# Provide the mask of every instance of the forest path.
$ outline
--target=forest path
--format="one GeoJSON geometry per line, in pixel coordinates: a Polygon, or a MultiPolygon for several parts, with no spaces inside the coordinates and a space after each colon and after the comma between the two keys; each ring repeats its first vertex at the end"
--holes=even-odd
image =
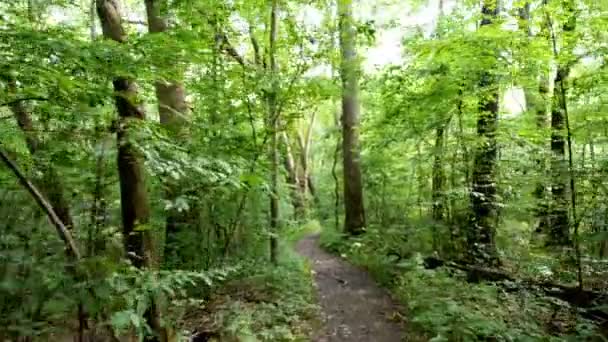
{"type": "Polygon", "coordinates": [[[314,342],[333,342],[342,341],[355,342],[398,342],[406,339],[402,325],[390,318],[397,311],[397,307],[385,291],[380,288],[365,271],[359,269],[345,261],[322,250],[319,246],[319,234],[305,237],[297,243],[296,250],[299,254],[309,259],[314,275],[319,301],[322,307],[325,324],[325,330],[316,334],[313,339],[314,342]]]}

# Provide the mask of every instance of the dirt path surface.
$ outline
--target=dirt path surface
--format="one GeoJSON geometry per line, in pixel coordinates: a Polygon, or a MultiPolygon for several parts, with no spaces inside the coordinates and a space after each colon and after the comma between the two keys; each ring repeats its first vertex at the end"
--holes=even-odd
{"type": "Polygon", "coordinates": [[[368,274],[345,261],[322,250],[318,243],[319,235],[314,235],[302,239],[296,246],[297,252],[310,260],[313,271],[319,299],[322,308],[326,326],[325,331],[319,333],[312,341],[319,342],[350,341],[365,342],[398,342],[405,339],[401,325],[389,318],[397,309],[386,292],[378,287],[368,274]]]}

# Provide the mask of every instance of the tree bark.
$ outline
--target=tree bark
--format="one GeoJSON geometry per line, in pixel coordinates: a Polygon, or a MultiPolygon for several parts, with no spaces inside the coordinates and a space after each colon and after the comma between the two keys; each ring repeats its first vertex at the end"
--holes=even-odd
{"type": "MultiPolygon", "coordinates": [[[[117,161],[120,185],[123,234],[126,253],[133,265],[139,268],[157,268],[157,261],[155,256],[153,232],[147,226],[149,222],[150,212],[143,162],[143,158],[131,141],[131,131],[136,128],[138,121],[145,121],[145,111],[133,101],[138,95],[137,88],[134,81],[126,77],[116,77],[113,81],[115,100],[119,118],[119,123],[117,129],[117,140],[118,150],[117,161]]],[[[104,37],[120,43],[126,42],[127,37],[122,24],[122,20],[116,0],[97,0],[97,12],[101,23],[104,37]]],[[[166,341],[166,332],[160,327],[160,314],[153,298],[152,303],[146,314],[146,320],[156,335],[150,341],[166,341]]]]}
{"type": "MultiPolygon", "coordinates": [[[[471,191],[470,196],[472,216],[472,221],[467,232],[468,255],[472,262],[489,265],[495,265],[499,263],[495,242],[495,235],[497,219],[497,201],[496,197],[497,189],[495,176],[498,150],[496,137],[498,123],[499,97],[497,83],[490,71],[484,71],[481,78],[480,87],[484,93],[480,103],[480,111],[477,124],[477,135],[481,141],[475,149],[471,191]]],[[[495,0],[485,0],[482,9],[483,19],[481,23],[481,27],[493,24],[492,19],[498,15],[498,6],[495,0]]]]}
{"type": "Polygon", "coordinates": [[[363,197],[362,180],[360,166],[359,135],[358,131],[360,111],[358,97],[358,80],[359,68],[356,53],[356,33],[353,22],[352,9],[352,0],[338,0],[338,9],[340,32],[340,40],[342,60],[341,65],[342,93],[342,115],[341,119],[342,129],[342,140],[343,162],[345,218],[344,231],[351,235],[357,235],[363,233],[366,225],[363,197]]]}
{"type": "Polygon", "coordinates": [[[270,170],[270,227],[271,231],[270,238],[270,256],[271,262],[276,264],[278,256],[278,242],[276,234],[278,233],[280,216],[279,209],[278,172],[279,174],[278,129],[279,115],[277,102],[278,92],[278,65],[276,59],[276,44],[278,33],[278,0],[272,0],[270,18],[269,52],[270,62],[270,69],[272,76],[272,88],[267,97],[269,111],[268,122],[268,128],[271,132],[269,151],[269,158],[271,163],[270,170]]]}

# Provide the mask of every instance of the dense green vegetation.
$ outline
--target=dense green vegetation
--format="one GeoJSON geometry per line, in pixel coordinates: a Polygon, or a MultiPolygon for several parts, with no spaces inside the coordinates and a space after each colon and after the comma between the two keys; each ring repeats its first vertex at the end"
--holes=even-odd
{"type": "Polygon", "coordinates": [[[321,327],[309,265],[292,251],[294,242],[322,228],[323,247],[365,268],[404,305],[409,328],[434,341],[474,341],[577,340],[605,338],[608,211],[606,121],[608,78],[608,2],[593,0],[413,0],[409,1],[193,0],[26,0],[0,2],[0,231],[0,340],[25,341],[129,337],[154,341],[175,341],[184,336],[244,341],[306,340],[321,327]],[[368,52],[396,31],[402,41],[399,62],[377,65],[368,52]],[[406,22],[416,16],[426,18],[422,27],[406,22]]]}

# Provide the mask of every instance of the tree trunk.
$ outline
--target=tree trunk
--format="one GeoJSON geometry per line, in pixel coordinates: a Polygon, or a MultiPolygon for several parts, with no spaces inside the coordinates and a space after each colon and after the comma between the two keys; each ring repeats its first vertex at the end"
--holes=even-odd
{"type": "Polygon", "coordinates": [[[445,215],[445,203],[444,194],[445,174],[443,166],[443,150],[445,138],[445,127],[440,127],[436,129],[436,135],[434,153],[434,160],[432,174],[432,198],[433,202],[432,209],[432,216],[433,220],[440,222],[444,221],[445,215]]]}
{"type": "MultiPolygon", "coordinates": [[[[561,52],[558,51],[556,34],[552,29],[551,17],[547,18],[548,22],[546,24],[551,33],[551,40],[554,56],[558,63],[557,71],[554,81],[554,90],[552,98],[551,117],[551,150],[552,154],[551,167],[551,187],[552,201],[550,211],[550,218],[551,228],[547,244],[557,246],[567,246],[571,244],[569,211],[570,201],[566,185],[569,175],[569,163],[566,157],[566,140],[567,108],[565,83],[570,74],[572,53],[574,46],[571,42],[566,42],[572,38],[568,36],[574,32],[576,24],[576,17],[574,13],[574,4],[570,1],[566,1],[563,5],[564,9],[569,12],[562,26],[562,33],[565,37],[561,52]]],[[[573,182],[573,178],[570,174],[570,181],[573,182]]]]}
{"type": "MultiPolygon", "coordinates": [[[[446,181],[445,172],[443,165],[443,151],[445,143],[445,132],[448,125],[441,122],[440,127],[436,128],[434,155],[434,160],[432,172],[432,199],[433,203],[432,208],[432,218],[437,222],[442,222],[445,218],[445,201],[444,190],[446,181]]],[[[443,17],[443,0],[439,0],[439,12],[438,21],[440,24],[443,17]]],[[[436,230],[433,233],[434,248],[436,248],[436,230]]],[[[440,39],[441,35],[440,29],[438,24],[438,26],[436,34],[440,39]]]]}
{"type": "Polygon", "coordinates": [[[358,78],[359,70],[356,52],[356,33],[353,22],[352,11],[352,0],[338,0],[338,8],[340,31],[340,40],[342,59],[341,65],[342,91],[342,137],[344,192],[345,218],[344,227],[346,233],[353,235],[361,234],[364,230],[366,224],[363,197],[362,180],[360,166],[359,135],[358,131],[360,110],[358,99],[358,78]]]}
{"type": "Polygon", "coordinates": [[[270,261],[276,264],[278,255],[278,242],[277,237],[280,217],[279,208],[278,173],[279,173],[278,130],[279,115],[277,102],[278,92],[278,65],[276,59],[276,44],[278,32],[278,8],[277,0],[272,0],[271,8],[269,45],[270,69],[272,76],[272,88],[268,95],[268,105],[269,109],[268,126],[271,136],[271,143],[269,149],[269,158],[271,163],[270,170],[270,227],[271,231],[270,238],[270,261]]]}
{"type": "Polygon", "coordinates": [[[292,202],[294,209],[294,215],[296,220],[302,219],[305,215],[305,206],[304,201],[300,187],[298,183],[298,176],[294,159],[289,140],[287,133],[283,132],[282,131],[281,136],[285,148],[284,161],[284,165],[287,172],[287,182],[291,192],[292,198],[292,202]]]}
{"type": "MultiPolygon", "coordinates": [[[[539,232],[548,232],[550,226],[549,211],[547,200],[547,196],[548,192],[545,180],[546,172],[546,167],[545,158],[542,153],[536,160],[536,162],[540,178],[536,185],[535,189],[533,193],[537,201],[535,214],[537,218],[538,222],[536,230],[539,232]]],[[[536,126],[539,132],[545,131],[547,124],[547,108],[548,86],[548,81],[546,75],[542,75],[539,82],[539,100],[534,104],[536,115],[536,126]]]]}
{"type": "Polygon", "coordinates": [[[314,202],[318,207],[319,203],[319,199],[316,195],[316,190],[315,186],[313,182],[313,178],[312,173],[310,169],[310,149],[312,142],[312,135],[313,129],[315,122],[317,111],[313,111],[312,116],[311,114],[310,122],[307,129],[305,138],[304,139],[300,133],[298,133],[298,140],[301,152],[300,156],[302,171],[302,179],[301,185],[303,188],[302,190],[304,194],[308,191],[314,202]]]}
{"type": "MultiPolygon", "coordinates": [[[[552,154],[551,167],[551,185],[552,203],[550,211],[550,231],[548,245],[566,246],[570,244],[569,227],[570,225],[568,212],[569,208],[569,202],[566,183],[568,166],[566,158],[565,139],[565,123],[564,113],[561,107],[558,93],[560,88],[555,88],[551,113],[551,150],[552,154]]],[[[564,70],[560,68],[554,82],[557,86],[564,76],[564,70]]]]}
{"type": "MultiPolygon", "coordinates": [[[[539,179],[532,194],[536,200],[534,212],[536,218],[538,222],[536,228],[536,232],[548,232],[550,226],[547,202],[547,186],[545,180],[546,167],[544,155],[541,153],[535,160],[539,179]]],[[[526,109],[535,113],[536,117],[536,126],[541,135],[545,131],[547,124],[547,114],[548,76],[546,72],[541,70],[539,76],[538,94],[528,91],[525,92],[526,109]]],[[[527,2],[519,9],[519,16],[523,23],[521,28],[528,37],[533,37],[530,22],[531,3],[527,2]]],[[[546,34],[549,30],[543,25],[542,30],[542,34],[546,34]]],[[[544,141],[544,135],[542,141],[544,141]]]]}
{"type": "MultiPolygon", "coordinates": [[[[155,82],[155,91],[158,103],[160,122],[178,142],[182,143],[187,134],[189,111],[188,103],[186,101],[186,93],[183,84],[176,80],[159,80],[155,82]]],[[[190,214],[187,210],[178,212],[174,210],[168,212],[166,220],[165,243],[165,250],[164,254],[168,256],[174,256],[178,262],[182,262],[182,258],[178,244],[178,234],[181,228],[188,224],[190,214]]],[[[166,20],[166,12],[168,4],[165,0],[145,0],[149,32],[152,33],[162,33],[166,31],[168,27],[166,20]]],[[[180,193],[179,184],[165,184],[166,188],[166,199],[173,202],[180,193]]],[[[180,70],[175,70],[177,75],[181,75],[180,70]]]]}
{"type": "MultiPolygon", "coordinates": [[[[335,149],[333,155],[333,159],[331,171],[331,174],[334,181],[334,217],[335,229],[337,233],[339,231],[340,223],[340,217],[339,213],[340,203],[340,188],[339,179],[337,171],[337,168],[339,160],[339,156],[341,148],[341,140],[339,135],[337,133],[336,140],[336,144],[335,149]]],[[[337,130],[340,126],[339,120],[337,112],[335,116],[335,124],[337,130]]]]}
{"type": "MultiPolygon", "coordinates": [[[[497,142],[496,138],[498,122],[499,100],[498,86],[496,81],[489,71],[485,71],[482,75],[480,87],[487,94],[483,94],[480,104],[480,111],[477,124],[477,134],[480,140],[475,149],[472,179],[472,187],[470,195],[472,216],[472,221],[467,233],[467,240],[469,257],[472,262],[489,265],[495,265],[499,263],[495,242],[495,235],[497,219],[497,202],[496,195],[497,191],[495,175],[497,160],[497,142]]],[[[481,23],[482,27],[492,24],[492,19],[498,15],[498,6],[495,0],[485,0],[482,9],[483,19],[481,23]]]]}
{"type": "MultiPolygon", "coordinates": [[[[144,111],[133,101],[138,94],[135,82],[125,77],[117,77],[113,81],[115,100],[119,118],[119,123],[117,129],[117,140],[118,150],[117,161],[120,185],[123,234],[126,252],[133,265],[139,268],[154,268],[158,265],[155,257],[153,233],[147,226],[149,222],[150,212],[142,157],[130,140],[131,131],[137,128],[137,121],[146,119],[144,111]]],[[[116,0],[97,0],[97,12],[102,25],[103,37],[122,43],[126,41],[126,35],[122,25],[122,20],[116,0]]],[[[160,325],[160,315],[153,298],[152,303],[146,314],[148,323],[156,334],[152,341],[161,341],[166,339],[165,333],[160,325]]]]}

